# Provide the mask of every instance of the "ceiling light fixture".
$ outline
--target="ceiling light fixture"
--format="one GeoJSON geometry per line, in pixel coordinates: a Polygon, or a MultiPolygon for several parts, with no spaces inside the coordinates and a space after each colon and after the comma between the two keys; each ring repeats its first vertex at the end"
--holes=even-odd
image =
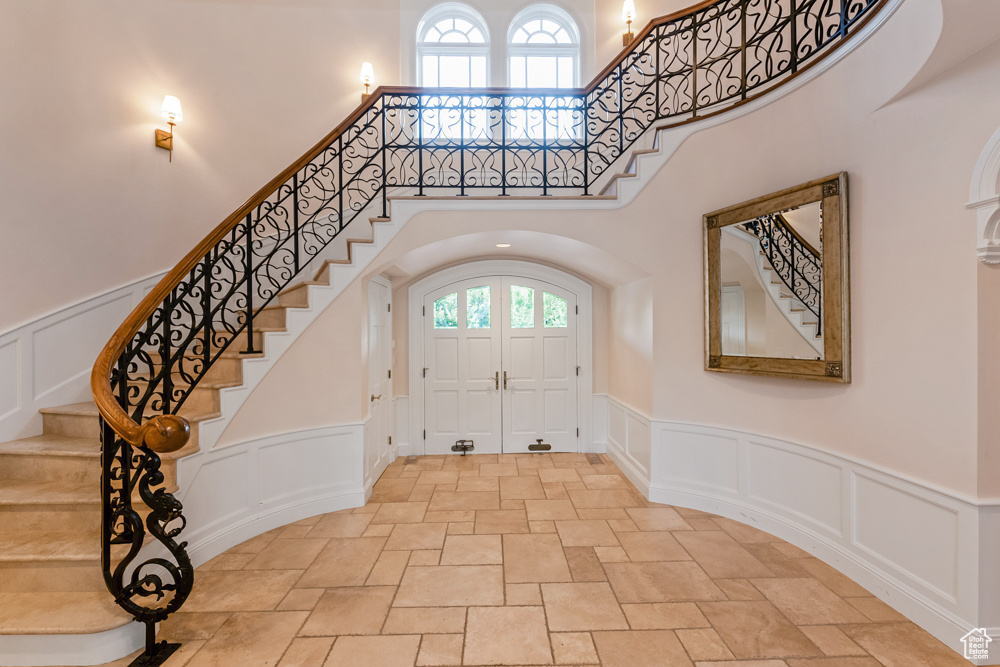
{"type": "Polygon", "coordinates": [[[507,248],[511,247],[511,244],[507,243],[500,243],[496,244],[497,249],[498,248],[507,248]]]}

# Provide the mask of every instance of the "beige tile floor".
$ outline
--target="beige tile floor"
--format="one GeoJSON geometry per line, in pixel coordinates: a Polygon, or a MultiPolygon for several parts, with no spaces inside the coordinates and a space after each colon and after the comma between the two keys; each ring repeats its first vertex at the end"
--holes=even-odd
{"type": "Polygon", "coordinates": [[[945,667],[971,664],[836,570],[790,544],[744,524],[694,510],[649,503],[605,456],[598,466],[579,454],[421,457],[412,466],[399,459],[384,472],[367,506],[303,520],[248,540],[198,568],[195,590],[182,610],[163,623],[161,636],[184,644],[167,666],[396,667],[467,665],[602,665],[606,667],[945,667]]]}

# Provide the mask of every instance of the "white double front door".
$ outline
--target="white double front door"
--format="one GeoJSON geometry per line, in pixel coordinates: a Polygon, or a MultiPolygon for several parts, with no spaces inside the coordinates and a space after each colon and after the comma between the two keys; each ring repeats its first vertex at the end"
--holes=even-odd
{"type": "Polygon", "coordinates": [[[554,451],[578,451],[577,302],[574,294],[542,280],[503,276],[491,276],[458,281],[425,295],[422,312],[424,348],[423,357],[425,451],[429,454],[450,453],[457,440],[473,440],[476,453],[525,452],[540,439],[554,451]]]}

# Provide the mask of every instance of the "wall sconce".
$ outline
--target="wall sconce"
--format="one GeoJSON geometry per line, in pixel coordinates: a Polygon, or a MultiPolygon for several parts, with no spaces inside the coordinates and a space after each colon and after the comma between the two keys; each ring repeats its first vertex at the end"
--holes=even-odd
{"type": "Polygon", "coordinates": [[[628,46],[634,39],[634,34],[631,28],[631,24],[635,16],[635,7],[634,0],[624,0],[622,11],[622,19],[627,23],[627,30],[623,35],[623,46],[628,46]]]}
{"type": "Polygon", "coordinates": [[[373,68],[370,62],[363,62],[360,73],[360,81],[364,84],[365,90],[361,96],[362,103],[366,102],[370,96],[369,89],[374,82],[374,77],[373,68]]]}
{"type": "Polygon", "coordinates": [[[161,116],[168,121],[170,128],[169,132],[159,129],[155,129],[155,146],[166,149],[170,152],[170,157],[168,161],[172,162],[173,136],[173,130],[174,126],[183,120],[183,116],[181,106],[177,97],[169,95],[165,95],[161,111],[161,116]]]}

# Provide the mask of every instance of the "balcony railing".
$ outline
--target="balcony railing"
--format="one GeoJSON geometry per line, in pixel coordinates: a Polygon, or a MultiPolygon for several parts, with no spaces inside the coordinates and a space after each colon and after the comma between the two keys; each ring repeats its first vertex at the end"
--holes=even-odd
{"type": "Polygon", "coordinates": [[[103,567],[107,585],[119,604],[148,626],[148,657],[165,653],[152,643],[154,625],[181,606],[192,588],[193,573],[184,544],[175,541],[184,522],[179,502],[163,488],[157,452],[177,450],[188,441],[189,423],[176,414],[217,358],[234,343],[248,353],[257,351],[253,333],[255,316],[332,240],[366,209],[387,215],[390,191],[460,195],[591,195],[598,181],[646,131],[689,123],[731,110],[784,84],[831,53],[876,13],[885,0],[719,0],[654,20],[585,89],[555,90],[378,88],[348,119],[219,225],[162,280],[120,327],[99,356],[92,375],[93,394],[102,416],[104,517],[103,522],[103,567]],[[148,530],[167,554],[142,561],[138,555],[148,530]],[[144,523],[132,497],[135,492],[153,510],[144,523]],[[128,545],[127,554],[115,559],[115,544],[128,545]]]}

